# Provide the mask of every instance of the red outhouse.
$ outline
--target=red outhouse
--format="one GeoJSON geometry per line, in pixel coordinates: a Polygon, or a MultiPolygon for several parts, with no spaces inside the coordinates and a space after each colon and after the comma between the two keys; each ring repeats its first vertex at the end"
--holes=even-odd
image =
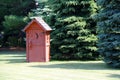
{"type": "Polygon", "coordinates": [[[48,62],[50,58],[49,55],[50,57],[50,31],[52,30],[45,22],[42,18],[37,17],[33,19],[23,30],[25,33],[26,31],[26,51],[27,61],[30,62],[48,62]]]}

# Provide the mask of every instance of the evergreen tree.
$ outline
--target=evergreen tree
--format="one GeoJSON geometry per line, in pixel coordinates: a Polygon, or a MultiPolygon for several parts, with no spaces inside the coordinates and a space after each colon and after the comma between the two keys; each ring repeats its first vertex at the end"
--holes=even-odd
{"type": "Polygon", "coordinates": [[[47,0],[36,0],[36,7],[37,5],[36,9],[33,9],[30,15],[32,17],[36,16],[35,17],[37,16],[42,17],[43,17],[43,18],[49,15],[50,11],[49,6],[47,4],[47,0]]]}
{"type": "Polygon", "coordinates": [[[54,22],[54,14],[52,13],[52,9],[50,9],[50,4],[49,6],[48,0],[36,0],[36,5],[37,5],[36,9],[33,9],[32,12],[29,13],[29,16],[32,17],[38,17],[36,16],[41,17],[51,26],[51,23],[53,26],[54,22]]]}
{"type": "Polygon", "coordinates": [[[25,46],[25,43],[23,37],[24,39],[24,35],[22,31],[21,31],[23,28],[27,23],[29,19],[27,17],[23,17],[12,15],[8,15],[10,16],[5,16],[5,21],[3,23],[4,28],[5,26],[4,33],[5,31],[4,38],[4,39],[2,43],[2,46],[7,46],[7,45],[12,47],[16,47],[17,46],[21,47],[25,46]]]}
{"type": "Polygon", "coordinates": [[[0,33],[3,32],[4,32],[4,36],[5,37],[1,38],[0,39],[2,39],[3,42],[0,42],[0,44],[7,45],[5,44],[10,42],[5,42],[10,40],[6,40],[10,37],[11,37],[11,33],[13,35],[17,35],[15,34],[18,33],[17,36],[13,36],[16,37],[17,37],[16,39],[18,39],[18,35],[20,32],[21,34],[21,30],[19,30],[25,26],[25,22],[21,20],[21,17],[23,17],[27,16],[30,11],[35,8],[36,8],[35,0],[0,0],[0,33]],[[16,29],[16,30],[13,29],[17,28],[16,29]],[[12,22],[13,21],[15,22],[12,22]]]}
{"type": "MultiPolygon", "coordinates": [[[[52,33],[52,38],[51,47],[53,51],[53,52],[58,53],[64,58],[71,59],[94,59],[98,57],[98,54],[96,52],[97,48],[96,47],[97,38],[96,37],[96,23],[92,20],[91,15],[94,15],[92,14],[96,13],[97,8],[96,4],[94,0],[48,0],[51,2],[52,8],[55,14],[55,21],[53,25],[55,30],[52,33]]],[[[58,58],[61,56],[57,57],[58,58]]]]}
{"type": "Polygon", "coordinates": [[[99,41],[98,45],[99,49],[99,51],[104,58],[104,61],[109,65],[113,67],[120,67],[120,7],[119,3],[120,5],[120,0],[97,0],[98,5],[102,8],[101,9],[97,15],[96,14],[95,18],[98,22],[97,23],[98,30],[99,36],[98,34],[99,41]]]}
{"type": "Polygon", "coordinates": [[[0,18],[0,24],[3,20],[5,15],[12,15],[23,16],[27,16],[28,14],[31,10],[32,9],[36,8],[36,6],[35,2],[36,4],[35,0],[0,0],[0,15],[1,13],[0,18]]]}
{"type": "Polygon", "coordinates": [[[2,31],[4,29],[2,23],[4,20],[4,16],[9,15],[25,16],[29,15],[28,14],[31,10],[32,9],[36,8],[36,6],[35,2],[36,4],[35,0],[0,0],[0,31],[2,31]]]}
{"type": "Polygon", "coordinates": [[[36,6],[35,2],[36,4],[35,0],[0,0],[0,31],[4,29],[2,23],[4,20],[4,16],[9,15],[25,16],[29,15],[28,14],[31,10],[32,9],[36,8],[36,6]]]}

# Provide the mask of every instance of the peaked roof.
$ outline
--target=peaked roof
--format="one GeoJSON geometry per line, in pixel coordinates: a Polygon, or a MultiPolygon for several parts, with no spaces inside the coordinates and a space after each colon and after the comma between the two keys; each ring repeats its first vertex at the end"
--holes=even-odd
{"type": "Polygon", "coordinates": [[[43,19],[39,17],[37,17],[33,18],[33,19],[23,30],[23,31],[27,30],[30,25],[35,21],[40,25],[42,26],[44,30],[49,31],[51,31],[52,30],[50,26],[48,26],[48,25],[43,19]]]}

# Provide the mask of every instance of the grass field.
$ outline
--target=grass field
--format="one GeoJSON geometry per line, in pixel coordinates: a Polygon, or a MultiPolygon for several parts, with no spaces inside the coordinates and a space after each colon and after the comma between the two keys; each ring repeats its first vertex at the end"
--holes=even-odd
{"type": "Polygon", "coordinates": [[[42,62],[38,63],[27,63],[26,61],[25,52],[11,51],[13,52],[1,51],[0,54],[0,80],[120,80],[120,69],[113,69],[107,66],[106,65],[106,64],[101,61],[84,61],[86,62],[80,61],[52,61],[45,63],[42,62]]]}

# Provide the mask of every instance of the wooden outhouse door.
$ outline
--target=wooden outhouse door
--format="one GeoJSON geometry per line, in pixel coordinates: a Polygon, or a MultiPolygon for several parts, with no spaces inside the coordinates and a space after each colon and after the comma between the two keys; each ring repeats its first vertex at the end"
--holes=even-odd
{"type": "Polygon", "coordinates": [[[45,45],[44,42],[45,44],[44,40],[45,42],[44,32],[42,32],[39,30],[29,30],[28,33],[27,37],[28,41],[27,43],[28,47],[28,50],[26,50],[30,52],[28,52],[29,54],[27,55],[29,55],[28,59],[30,59],[27,61],[37,62],[35,61],[40,61],[40,62],[45,60],[45,55],[44,57],[45,53],[44,55],[45,52],[44,51],[45,47],[44,49],[45,45]],[[39,58],[38,59],[38,57],[39,57],[39,58]]]}

